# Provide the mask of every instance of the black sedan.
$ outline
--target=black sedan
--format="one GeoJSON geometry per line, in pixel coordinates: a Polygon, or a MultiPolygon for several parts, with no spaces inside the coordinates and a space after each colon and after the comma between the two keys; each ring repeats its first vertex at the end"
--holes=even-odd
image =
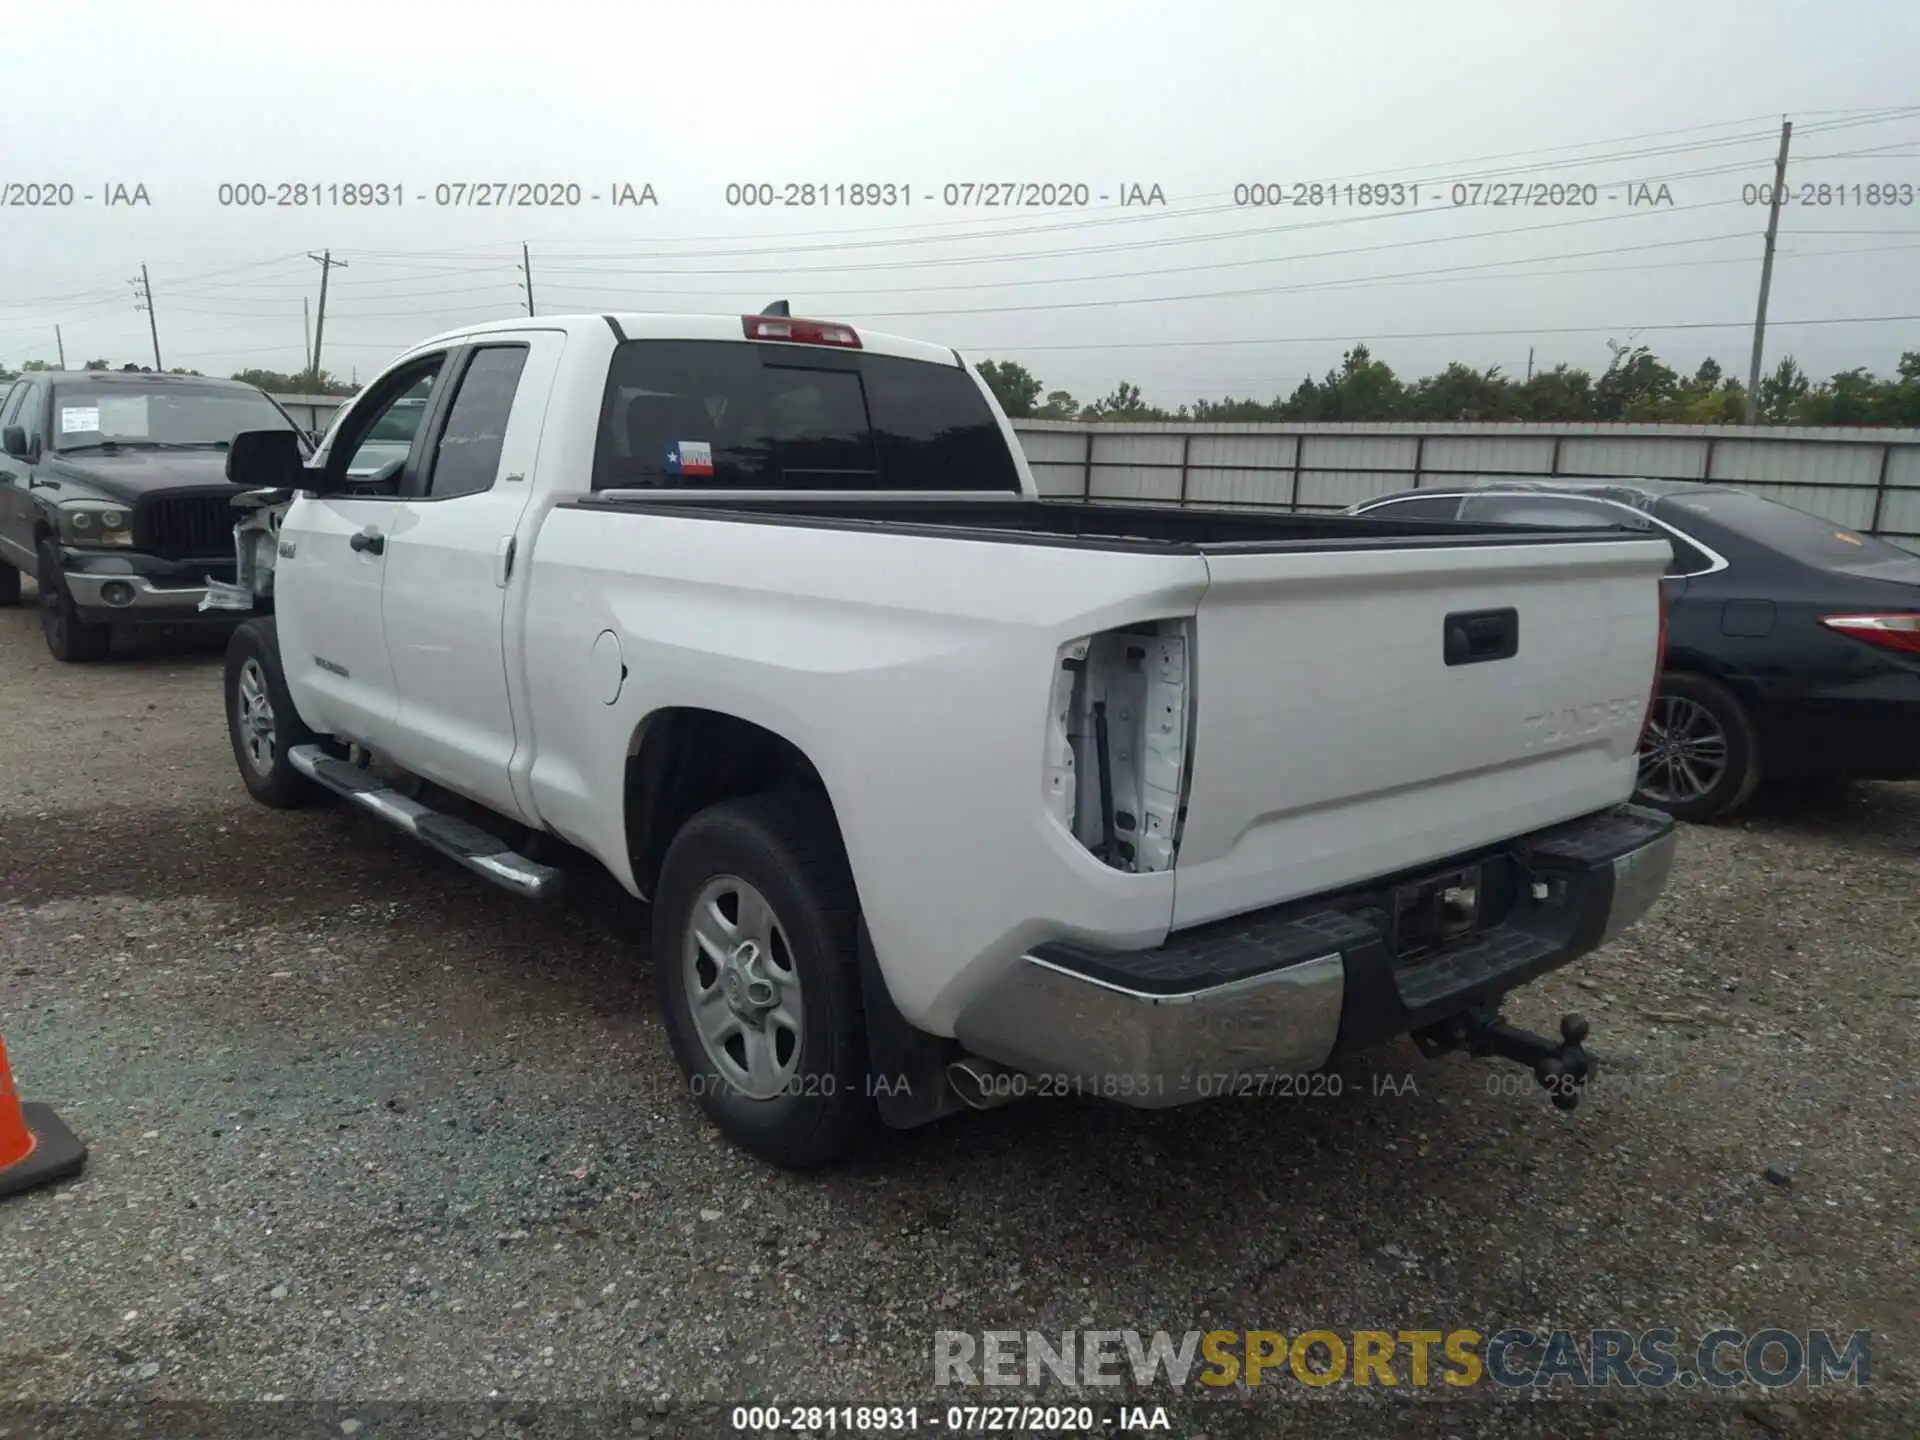
{"type": "Polygon", "coordinates": [[[1674,549],[1666,586],[1669,607],[1665,665],[1642,741],[1638,799],[1695,822],[1724,816],[1746,801],[1762,778],[1920,779],[1920,557],[1805,512],[1726,485],[1632,479],[1597,481],[1502,479],[1399,492],[1353,506],[1353,513],[1542,526],[1620,526],[1662,534],[1674,549]]]}

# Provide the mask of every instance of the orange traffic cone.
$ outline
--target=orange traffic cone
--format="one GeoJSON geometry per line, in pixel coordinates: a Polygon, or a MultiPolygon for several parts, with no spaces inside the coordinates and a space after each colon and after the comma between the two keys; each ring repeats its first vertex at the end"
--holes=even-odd
{"type": "Polygon", "coordinates": [[[85,1147],[48,1107],[40,1104],[22,1105],[14,1087],[4,1045],[0,1040],[0,1198],[43,1186],[79,1173],[88,1155],[85,1147]]]}

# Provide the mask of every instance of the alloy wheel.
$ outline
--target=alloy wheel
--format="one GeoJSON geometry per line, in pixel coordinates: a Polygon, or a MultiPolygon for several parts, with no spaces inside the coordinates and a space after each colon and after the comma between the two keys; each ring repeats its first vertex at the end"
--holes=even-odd
{"type": "Polygon", "coordinates": [[[263,778],[271,775],[276,757],[276,740],[273,711],[264,670],[256,659],[248,658],[241,667],[236,688],[236,726],[242,750],[250,767],[263,778]]]}
{"type": "Polygon", "coordinates": [[[1682,804],[1701,800],[1723,780],[1729,764],[1729,740],[1724,728],[1708,708],[1685,696],[1664,694],[1656,699],[1639,747],[1639,792],[1663,804],[1682,804]]]}
{"type": "Polygon", "coordinates": [[[706,1054],[728,1085],[757,1101],[776,1098],[790,1087],[799,1069],[804,1035],[804,1014],[800,976],[783,926],[770,903],[757,888],[736,876],[716,876],[704,886],[689,913],[682,952],[687,1003],[706,1054]]]}

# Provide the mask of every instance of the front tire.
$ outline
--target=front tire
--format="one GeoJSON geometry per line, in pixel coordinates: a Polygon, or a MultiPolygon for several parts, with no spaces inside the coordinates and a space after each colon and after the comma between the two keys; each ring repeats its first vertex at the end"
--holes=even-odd
{"type": "Polygon", "coordinates": [[[831,810],[818,793],[783,791],[718,803],[694,816],[675,836],[662,866],[653,905],[653,961],[662,1012],[671,1047],[699,1105],[729,1140],[778,1166],[809,1170],[838,1161],[858,1147],[873,1129],[875,1110],[869,1091],[862,1002],[856,962],[857,898],[831,810]]]}
{"type": "Polygon", "coordinates": [[[286,687],[273,620],[256,617],[241,624],[230,639],[225,662],[224,687],[230,740],[243,783],[254,799],[273,808],[296,808],[312,802],[321,792],[318,785],[293,768],[286,753],[295,745],[316,743],[318,737],[301,721],[286,687]]]}
{"type": "Polygon", "coordinates": [[[39,545],[36,578],[40,593],[40,606],[43,634],[50,652],[63,663],[87,663],[106,657],[111,645],[111,627],[84,621],[76,612],[64,579],[57,548],[50,539],[39,545]]]}
{"type": "Polygon", "coordinates": [[[1641,744],[1636,801],[1666,811],[1682,822],[1702,823],[1726,817],[1747,802],[1762,779],[1757,732],[1739,699],[1724,685],[1702,676],[1672,671],[1661,678],[1641,744]]]}

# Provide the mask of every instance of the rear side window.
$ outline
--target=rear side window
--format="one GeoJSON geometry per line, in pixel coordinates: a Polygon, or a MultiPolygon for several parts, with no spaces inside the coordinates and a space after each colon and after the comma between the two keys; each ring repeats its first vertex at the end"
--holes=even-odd
{"type": "Polygon", "coordinates": [[[1670,576],[1687,576],[1710,569],[1713,559],[1686,540],[1652,524],[1648,519],[1609,503],[1559,495],[1535,494],[1531,495],[1491,495],[1470,497],[1462,507],[1462,518],[1487,522],[1573,528],[1623,528],[1648,533],[1667,540],[1672,554],[1665,573],[1670,576]]]}
{"type": "Polygon", "coordinates": [[[1676,534],[1667,533],[1673,553],[1673,559],[1666,573],[1675,576],[1689,576],[1702,573],[1713,568],[1715,561],[1710,555],[1676,534]]]}
{"type": "Polygon", "coordinates": [[[475,351],[460,378],[446,422],[439,437],[433,466],[428,483],[428,495],[437,499],[480,493],[491,489],[498,473],[505,433],[527,353],[526,346],[491,346],[475,351]]]}
{"type": "Polygon", "coordinates": [[[1381,518],[1410,521],[1421,520],[1452,520],[1456,518],[1461,503],[1459,497],[1454,495],[1409,497],[1368,506],[1362,513],[1371,518],[1381,518]]]}
{"type": "Polygon", "coordinates": [[[1461,519],[1479,522],[1569,528],[1627,528],[1646,531],[1653,528],[1647,520],[1616,507],[1598,502],[1558,495],[1480,495],[1467,498],[1461,509],[1461,519]]]}
{"type": "Polygon", "coordinates": [[[992,413],[966,370],[892,357],[726,341],[630,341],[616,348],[604,398],[593,480],[594,489],[647,487],[818,490],[1018,490],[1017,470],[992,413]]]}

